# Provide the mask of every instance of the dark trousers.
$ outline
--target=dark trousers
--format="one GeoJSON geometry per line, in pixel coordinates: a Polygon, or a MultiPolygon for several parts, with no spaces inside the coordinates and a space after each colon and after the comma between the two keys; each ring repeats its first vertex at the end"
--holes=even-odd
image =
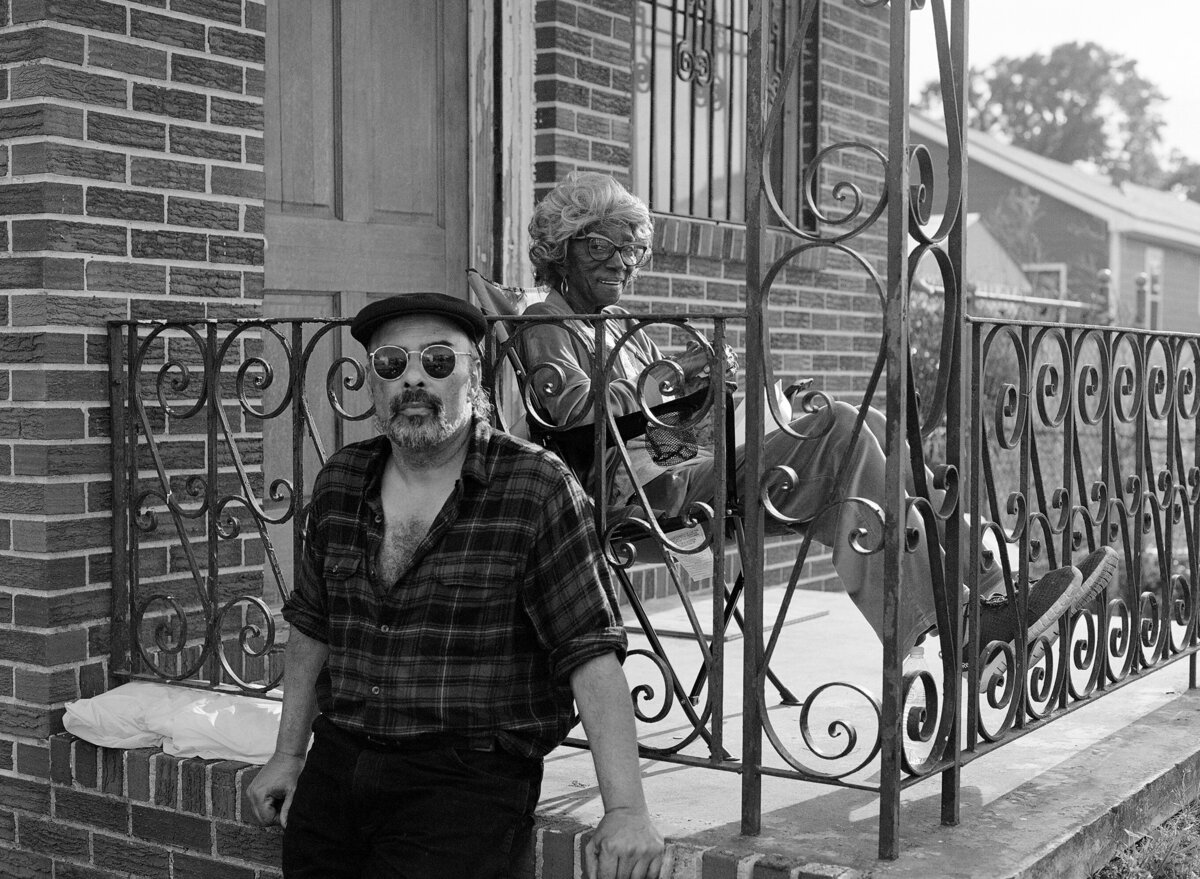
{"type": "Polygon", "coordinates": [[[322,717],[314,725],[316,737],[300,776],[283,838],[283,873],[289,879],[351,879],[490,879],[510,876],[510,865],[528,839],[540,790],[543,762],[506,753],[443,745],[412,750],[379,750],[358,736],[347,734],[322,717]]]}

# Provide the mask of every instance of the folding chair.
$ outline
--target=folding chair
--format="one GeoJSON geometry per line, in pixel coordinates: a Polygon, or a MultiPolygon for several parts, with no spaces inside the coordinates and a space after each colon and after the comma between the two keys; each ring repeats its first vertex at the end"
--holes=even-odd
{"type": "MultiPolygon", "coordinates": [[[[552,423],[531,387],[530,370],[537,366],[523,363],[520,344],[521,326],[503,319],[520,315],[528,304],[545,297],[542,291],[496,285],[470,269],[467,278],[484,311],[496,317],[489,361],[507,363],[515,379],[523,413],[509,400],[497,400],[497,411],[509,413],[510,424],[527,423],[529,438],[559,454],[597,501],[598,517],[604,486],[594,484],[595,425],[560,426],[552,423]]],[[[615,522],[602,537],[609,546],[629,541],[640,559],[664,564],[672,588],[681,601],[691,630],[659,631],[652,625],[641,596],[631,579],[627,565],[610,564],[651,651],[671,667],[662,637],[680,637],[692,640],[700,646],[703,662],[690,689],[686,693],[672,671],[672,687],[681,706],[698,731],[703,729],[702,717],[695,712],[712,663],[711,643],[714,636],[704,632],[683,581],[679,563],[663,546],[660,535],[669,535],[684,526],[683,518],[639,506],[609,507],[615,522]]],[[[744,538],[734,470],[732,417],[725,420],[728,455],[727,483],[730,494],[723,509],[713,512],[734,536],[739,559],[744,557],[744,538]]],[[[689,395],[673,398],[651,410],[658,420],[678,419],[683,421],[703,417],[708,392],[707,388],[689,395]]],[[[644,435],[649,422],[641,412],[617,416],[609,411],[607,444],[619,445],[644,435]]],[[[724,617],[719,635],[724,635],[731,620],[744,630],[744,620],[738,605],[746,581],[740,569],[733,586],[722,583],[725,597],[724,617]]],[[[796,698],[770,669],[767,674],[785,704],[800,704],[796,698]]],[[[732,415],[732,391],[726,390],[726,411],[732,415]]]]}

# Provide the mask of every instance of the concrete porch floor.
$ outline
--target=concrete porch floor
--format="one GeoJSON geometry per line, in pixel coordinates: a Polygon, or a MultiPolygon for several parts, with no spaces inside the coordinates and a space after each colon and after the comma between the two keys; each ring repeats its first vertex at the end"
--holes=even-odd
{"type": "MultiPolygon", "coordinates": [[[[902,798],[899,860],[878,860],[878,795],[869,791],[764,777],[762,832],[757,838],[740,836],[740,775],[652,760],[643,761],[643,777],[650,809],[671,846],[666,875],[678,879],[765,879],[769,877],[996,877],[1088,877],[1122,847],[1200,795],[1200,691],[1189,692],[1186,659],[1151,674],[963,767],[961,823],[953,828],[940,824],[940,782],[936,776],[907,789],[902,798]]],[[[882,649],[865,621],[844,594],[801,592],[785,617],[789,623],[771,666],[801,699],[826,682],[846,681],[878,694],[882,649]]],[[[587,831],[603,814],[589,752],[563,746],[548,757],[539,814],[541,820],[528,867],[532,875],[552,879],[581,876],[578,854],[587,831]]],[[[844,739],[824,735],[831,720],[843,719],[857,726],[861,742],[875,739],[874,711],[863,696],[844,686],[826,689],[811,726],[821,748],[839,750],[844,739]]],[[[731,706],[723,729],[730,751],[741,753],[741,639],[728,644],[727,704],[731,706]]],[[[848,764],[812,758],[799,739],[799,709],[781,707],[773,693],[767,704],[777,733],[807,766],[826,770],[848,764]]],[[[660,723],[641,725],[646,745],[675,743],[690,726],[677,708],[660,723]]],[[[632,683],[648,683],[659,695],[647,705],[650,712],[662,705],[662,684],[649,661],[631,655],[625,666],[632,683]]],[[[698,649],[683,639],[668,639],[667,646],[688,684],[699,661],[698,649]]],[[[687,629],[687,620],[676,600],[663,600],[652,609],[656,629],[687,629]]],[[[850,777],[863,784],[878,784],[878,758],[850,777]]],[[[775,616],[782,589],[766,595],[768,627],[775,616]]],[[[763,743],[768,762],[783,766],[768,742],[763,743]]],[[[712,615],[708,601],[696,605],[701,619],[712,615]]],[[[631,634],[631,649],[645,645],[645,638],[631,634]]],[[[936,656],[937,642],[926,646],[926,657],[936,656]]],[[[687,753],[705,754],[693,743],[687,753]]]]}

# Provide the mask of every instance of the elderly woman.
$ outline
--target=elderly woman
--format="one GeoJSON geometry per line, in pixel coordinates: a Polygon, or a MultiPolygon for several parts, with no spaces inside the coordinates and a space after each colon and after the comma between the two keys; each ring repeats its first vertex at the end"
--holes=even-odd
{"type": "MultiPolygon", "coordinates": [[[[609,175],[576,172],[539,201],[530,224],[530,254],[537,280],[552,291],[543,303],[530,306],[525,314],[559,317],[560,323],[538,323],[521,334],[525,367],[557,387],[537,398],[553,424],[586,423],[592,416],[585,410],[590,391],[591,327],[565,318],[572,314],[628,315],[618,303],[649,256],[654,223],[646,205],[609,175]]],[[[832,411],[805,415],[791,424],[796,433],[815,435],[803,441],[783,431],[773,431],[763,440],[766,467],[787,465],[798,475],[797,484],[777,503],[782,514],[799,521],[819,541],[833,549],[833,563],[845,588],[882,640],[884,588],[883,553],[863,554],[851,547],[850,536],[866,524],[862,506],[845,499],[862,498],[883,506],[886,460],[881,444],[886,426],[881,412],[868,410],[863,432],[853,441],[857,409],[843,402],[834,402],[832,411]],[[835,497],[837,474],[848,464],[847,480],[835,497]]],[[[627,445],[636,476],[656,507],[673,514],[699,500],[713,504],[714,476],[710,449],[685,450],[673,460],[654,455],[650,440],[640,437],[627,445]]],[[[1064,611],[1086,605],[1103,587],[1116,569],[1116,554],[1106,547],[1089,556],[1079,569],[1068,566],[1048,573],[1030,593],[1028,631],[1030,642],[1049,630],[1064,611]]],[[[922,539],[917,551],[903,556],[905,590],[900,611],[900,643],[911,645],[936,624],[928,556],[922,539]]],[[[651,337],[637,330],[620,348],[608,378],[608,403],[617,414],[639,412],[637,379],[652,364],[665,359],[651,337]]],[[[1016,641],[1017,620],[1003,595],[982,604],[980,643],[1016,641]]],[[[676,360],[685,378],[683,393],[708,383],[703,371],[709,360],[702,350],[690,350],[676,360]]],[[[631,320],[605,321],[609,352],[631,327],[631,320]]],[[[662,403],[658,380],[668,375],[663,367],[643,385],[647,405],[662,403]]],[[[735,449],[739,492],[745,497],[744,448],[735,449]]],[[[619,482],[606,500],[611,503],[629,495],[619,482]]],[[[914,514],[908,524],[920,530],[922,522],[914,514]]]]}

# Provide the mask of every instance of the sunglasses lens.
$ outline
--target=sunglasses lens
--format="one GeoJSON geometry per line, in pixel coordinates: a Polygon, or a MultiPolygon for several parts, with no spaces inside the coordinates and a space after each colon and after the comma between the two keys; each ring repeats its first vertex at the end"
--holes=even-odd
{"type": "Polygon", "coordinates": [[[405,349],[394,346],[384,346],[372,353],[372,368],[378,377],[388,381],[398,379],[404,373],[408,363],[408,354],[405,349]]]}
{"type": "Polygon", "coordinates": [[[454,371],[457,356],[454,350],[444,345],[432,345],[423,350],[421,357],[421,363],[426,373],[432,378],[439,379],[446,378],[454,371]]]}
{"type": "Polygon", "coordinates": [[[639,265],[645,261],[647,254],[647,247],[640,245],[629,245],[622,249],[622,258],[625,263],[629,265],[639,265]]]}

